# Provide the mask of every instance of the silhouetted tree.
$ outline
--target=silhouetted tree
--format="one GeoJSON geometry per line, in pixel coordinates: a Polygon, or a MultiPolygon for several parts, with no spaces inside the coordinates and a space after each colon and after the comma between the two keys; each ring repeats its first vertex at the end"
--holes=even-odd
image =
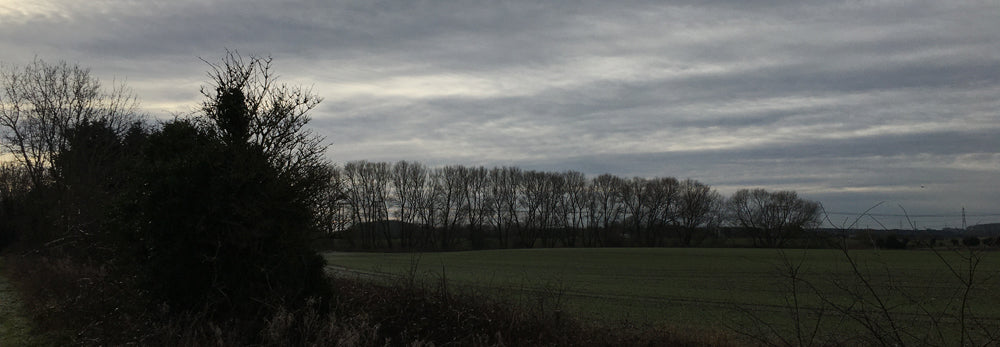
{"type": "Polygon", "coordinates": [[[461,199],[464,200],[462,204],[462,209],[466,215],[464,218],[468,226],[468,238],[472,247],[476,249],[481,249],[485,247],[486,237],[484,228],[490,207],[488,196],[488,189],[487,170],[482,166],[469,168],[461,167],[459,171],[460,179],[459,183],[464,187],[460,190],[463,193],[461,199]]]}
{"type": "Polygon", "coordinates": [[[133,187],[123,196],[117,210],[122,243],[139,245],[125,249],[132,249],[131,260],[144,288],[178,309],[206,309],[218,314],[258,312],[262,302],[281,302],[292,306],[311,296],[326,295],[322,259],[309,248],[310,235],[315,230],[310,209],[291,187],[291,182],[280,174],[260,151],[234,149],[213,131],[200,128],[191,122],[175,121],[164,125],[163,129],[150,135],[137,168],[133,187]]]}
{"type": "Polygon", "coordinates": [[[511,246],[512,231],[520,228],[520,221],[518,211],[518,200],[519,186],[521,182],[522,172],[519,168],[511,167],[491,168],[488,177],[490,192],[491,211],[489,220],[495,230],[500,246],[505,248],[511,246]]]}
{"type": "MultiPolygon", "coordinates": [[[[11,217],[31,222],[22,225],[19,234],[25,242],[38,246],[47,245],[68,246],[63,242],[94,231],[79,229],[82,219],[99,220],[92,212],[99,209],[103,195],[88,196],[84,191],[90,187],[82,182],[69,182],[57,166],[62,151],[68,150],[71,133],[75,131],[81,139],[84,133],[97,137],[89,139],[110,138],[112,143],[126,133],[134,121],[141,118],[135,115],[136,99],[126,87],[118,86],[108,90],[87,69],[61,62],[52,65],[36,58],[32,63],[22,67],[13,67],[0,73],[0,147],[10,153],[20,169],[30,179],[30,191],[20,207],[18,216],[11,217]],[[98,134],[106,128],[108,136],[98,134]]],[[[90,149],[75,151],[83,156],[96,156],[99,145],[93,144],[90,149]]],[[[89,146],[85,138],[72,147],[89,146]]],[[[101,166],[107,161],[94,160],[90,165],[101,166]]]]}
{"type": "Polygon", "coordinates": [[[672,177],[634,178],[626,180],[608,173],[589,179],[580,173],[571,171],[560,173],[522,170],[511,167],[498,167],[490,169],[457,165],[428,169],[417,163],[401,161],[393,164],[357,161],[346,163],[343,172],[343,193],[357,231],[364,248],[375,248],[391,245],[397,237],[403,246],[444,249],[485,247],[489,238],[495,238],[499,247],[534,247],[539,241],[543,247],[584,245],[590,247],[627,245],[664,246],[669,235],[677,235],[676,244],[688,246],[700,235],[725,223],[743,227],[739,218],[746,217],[748,234],[753,237],[757,246],[779,246],[803,229],[811,227],[816,223],[818,203],[800,199],[791,191],[772,193],[762,190],[740,192],[728,202],[709,186],[692,179],[680,181],[672,177]],[[402,223],[386,223],[391,216],[402,223]],[[387,233],[389,225],[401,225],[387,233]]]}
{"type": "Polygon", "coordinates": [[[657,177],[647,181],[646,196],[647,201],[646,206],[646,212],[649,216],[646,219],[645,232],[646,246],[659,246],[663,244],[663,239],[665,236],[667,228],[675,227],[677,223],[676,208],[679,189],[679,184],[677,179],[672,177],[657,177]]]}
{"type": "Polygon", "coordinates": [[[721,195],[709,186],[692,179],[686,179],[680,183],[678,197],[675,211],[677,220],[679,225],[680,243],[684,246],[690,246],[694,234],[699,227],[706,226],[719,216],[723,199],[721,195]]]}
{"type": "Polygon", "coordinates": [[[403,161],[400,161],[392,165],[392,182],[398,207],[397,216],[402,223],[402,226],[400,238],[401,246],[411,248],[415,246],[416,240],[414,226],[418,219],[421,199],[421,195],[426,184],[427,176],[427,170],[425,166],[419,163],[403,161]]]}
{"type": "Polygon", "coordinates": [[[611,231],[614,227],[622,223],[625,213],[625,209],[622,200],[624,197],[623,190],[626,183],[622,178],[608,174],[603,174],[593,179],[591,183],[594,201],[592,204],[591,224],[593,229],[598,230],[596,239],[601,246],[612,246],[611,241],[613,235],[611,231]]]}
{"type": "Polygon", "coordinates": [[[437,219],[439,226],[438,232],[441,249],[450,249],[456,246],[456,242],[459,238],[460,229],[464,226],[467,206],[464,199],[466,187],[464,183],[464,167],[457,165],[452,165],[433,170],[430,177],[431,190],[434,192],[432,196],[438,200],[437,204],[439,215],[437,219]]]}
{"type": "Polygon", "coordinates": [[[109,90],[104,89],[98,79],[90,74],[88,69],[62,62],[50,64],[36,58],[32,63],[20,68],[11,68],[0,73],[0,145],[7,149],[26,170],[35,186],[40,186],[46,178],[48,169],[52,167],[57,153],[66,146],[67,132],[85,122],[100,122],[119,135],[124,134],[137,118],[135,111],[137,104],[135,96],[124,86],[117,86],[109,90]]]}
{"type": "Polygon", "coordinates": [[[540,237],[547,237],[546,232],[556,203],[554,199],[554,192],[561,183],[551,177],[550,173],[535,171],[528,171],[523,173],[520,195],[518,194],[520,209],[523,214],[523,224],[519,231],[519,241],[522,247],[533,248],[540,237]]]}
{"type": "Polygon", "coordinates": [[[656,246],[662,237],[661,231],[666,224],[673,222],[673,217],[670,209],[677,194],[677,180],[673,178],[660,178],[648,179],[640,177],[635,177],[625,182],[621,187],[621,197],[630,221],[632,236],[640,241],[646,246],[656,246]]]}
{"type": "Polygon", "coordinates": [[[563,202],[566,215],[566,220],[563,237],[563,244],[570,247],[575,246],[580,235],[579,232],[586,226],[588,212],[587,207],[592,198],[591,193],[587,186],[588,182],[584,174],[574,171],[567,171],[562,174],[565,185],[565,196],[563,202]]]}
{"type": "Polygon", "coordinates": [[[104,120],[91,121],[85,120],[65,132],[66,141],[55,156],[51,170],[53,178],[52,189],[58,193],[61,208],[57,224],[64,231],[60,238],[49,242],[49,246],[61,246],[68,252],[102,261],[112,256],[117,250],[108,238],[106,224],[109,209],[115,197],[128,187],[134,163],[138,160],[143,142],[147,134],[142,124],[136,121],[126,133],[121,134],[104,120]]]}
{"type": "Polygon", "coordinates": [[[252,55],[245,58],[235,51],[228,51],[219,63],[210,63],[210,85],[201,89],[205,99],[202,108],[208,122],[228,143],[247,143],[261,151],[269,164],[277,170],[278,174],[288,179],[299,198],[306,200],[308,204],[314,206],[319,203],[326,185],[330,183],[330,174],[327,161],[324,156],[326,149],[323,138],[314,133],[305,126],[310,122],[309,112],[323,100],[307,89],[280,84],[273,70],[271,58],[252,55]]]}
{"type": "Polygon", "coordinates": [[[794,191],[783,191],[771,192],[759,189],[742,189],[733,194],[727,202],[727,215],[731,223],[746,230],[753,238],[755,246],[772,247],[781,247],[788,239],[804,230],[817,226],[820,222],[819,203],[812,201],[800,199],[794,191]]]}
{"type": "Polygon", "coordinates": [[[304,113],[319,101],[299,92],[274,85],[268,62],[254,58],[246,63],[231,52],[220,65],[213,65],[214,94],[206,93],[203,115],[193,119],[167,122],[144,138],[127,187],[111,210],[123,267],[129,267],[143,289],[178,310],[197,310],[222,319],[231,315],[252,315],[268,309],[269,305],[294,307],[303,304],[311,297],[327,298],[329,289],[323,273],[324,261],[309,245],[319,232],[318,204],[330,196],[332,171],[322,158],[324,147],[303,127],[309,119],[304,113]]]}
{"type": "Polygon", "coordinates": [[[348,202],[352,210],[352,228],[358,233],[364,247],[369,248],[378,247],[379,237],[384,237],[387,247],[392,247],[392,239],[384,222],[388,219],[389,209],[389,183],[390,173],[388,164],[383,162],[353,161],[345,164],[343,172],[345,185],[344,190],[348,202]]]}
{"type": "Polygon", "coordinates": [[[329,184],[325,185],[314,208],[316,215],[316,225],[318,230],[322,231],[324,237],[331,237],[337,232],[345,230],[350,224],[350,211],[345,191],[345,187],[342,178],[342,171],[332,164],[325,167],[330,177],[329,184]]]}

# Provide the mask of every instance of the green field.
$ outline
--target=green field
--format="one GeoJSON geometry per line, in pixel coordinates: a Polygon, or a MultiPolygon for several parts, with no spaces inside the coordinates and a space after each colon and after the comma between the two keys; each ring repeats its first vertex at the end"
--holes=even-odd
{"type": "MultiPolygon", "coordinates": [[[[844,306],[858,300],[847,291],[851,289],[867,292],[840,250],[795,250],[751,249],[607,248],[602,249],[531,249],[412,254],[400,253],[325,253],[333,272],[400,282],[412,277],[427,283],[435,283],[445,276],[449,284],[504,296],[525,305],[552,305],[558,301],[566,311],[584,320],[603,322],[627,321],[644,324],[726,329],[752,325],[756,318],[783,327],[792,326],[789,281],[781,264],[802,264],[800,274],[816,291],[800,289],[799,308],[824,308],[821,297],[844,306]]],[[[850,251],[864,276],[899,320],[920,324],[923,317],[956,314],[961,306],[962,285],[937,254],[929,251],[867,251],[850,251]]],[[[1000,253],[980,253],[983,257],[974,278],[978,282],[969,296],[969,305],[978,322],[1000,326],[1000,294],[1000,253]]],[[[966,274],[968,269],[960,253],[944,251],[942,255],[959,273],[966,274]]],[[[826,312],[823,324],[843,325],[842,317],[826,312]]]]}

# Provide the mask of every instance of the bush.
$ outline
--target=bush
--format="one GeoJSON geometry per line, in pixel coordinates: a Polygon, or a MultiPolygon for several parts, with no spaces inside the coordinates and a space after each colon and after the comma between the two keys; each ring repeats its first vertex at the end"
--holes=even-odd
{"type": "Polygon", "coordinates": [[[962,244],[968,247],[973,247],[978,246],[981,244],[981,240],[977,237],[973,236],[969,236],[962,239],[962,244]]]}
{"type": "Polygon", "coordinates": [[[7,273],[23,298],[26,313],[34,324],[31,334],[54,345],[103,344],[120,345],[136,342],[148,332],[148,323],[152,321],[146,302],[141,292],[135,290],[134,285],[110,273],[106,267],[87,265],[68,258],[43,255],[5,257],[5,265],[9,266],[7,273]]]}
{"type": "Polygon", "coordinates": [[[906,249],[909,242],[909,239],[904,238],[900,239],[895,235],[889,235],[884,238],[880,238],[876,239],[876,247],[884,249],[906,249]]]}
{"type": "Polygon", "coordinates": [[[209,130],[202,129],[189,122],[179,121],[166,124],[161,131],[151,134],[135,173],[133,185],[120,200],[116,209],[119,250],[134,250],[121,265],[135,264],[132,271],[139,276],[139,283],[155,297],[180,310],[200,310],[207,307],[208,311],[220,314],[258,314],[264,301],[297,306],[310,297],[327,297],[329,293],[323,278],[323,259],[308,247],[309,235],[312,229],[310,210],[297,196],[287,181],[281,178],[260,152],[250,148],[232,146],[222,142],[209,130]]]}
{"type": "Polygon", "coordinates": [[[992,246],[996,246],[997,239],[992,237],[989,237],[982,240],[982,244],[992,247],[992,246]]]}

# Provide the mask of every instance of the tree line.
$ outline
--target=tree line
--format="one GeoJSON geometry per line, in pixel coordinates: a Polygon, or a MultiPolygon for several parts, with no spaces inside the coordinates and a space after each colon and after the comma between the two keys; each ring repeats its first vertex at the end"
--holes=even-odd
{"type": "MultiPolygon", "coordinates": [[[[266,187],[266,178],[245,178],[265,170],[294,194],[294,202],[307,210],[308,229],[344,239],[355,249],[439,249],[516,247],[693,246],[705,237],[736,230],[760,247],[782,247],[789,239],[819,223],[819,203],[799,198],[795,192],[744,188],[726,198],[706,184],[693,179],[626,177],[605,174],[590,178],[577,171],[545,172],[509,167],[428,166],[403,160],[395,163],[355,161],[336,167],[325,161],[322,140],[307,129],[308,113],[322,100],[307,90],[275,84],[270,59],[229,54],[218,64],[210,64],[209,85],[201,90],[206,100],[195,116],[152,124],[138,114],[136,97],[124,86],[105,88],[84,68],[64,63],[50,64],[38,59],[25,67],[3,71],[3,92],[0,96],[0,146],[12,160],[0,163],[0,242],[19,240],[77,249],[113,249],[95,237],[116,228],[111,222],[154,217],[171,197],[149,197],[154,181],[177,180],[169,193],[197,190],[215,192],[206,198],[195,194],[183,198],[247,210],[274,211],[276,207],[257,201],[255,206],[240,206],[246,202],[212,200],[224,194],[245,194],[245,186],[231,192],[221,188],[235,184],[266,187]],[[241,172],[220,165],[251,165],[258,157],[262,162],[241,172]],[[150,211],[136,211],[139,201],[148,201],[150,211]],[[183,167],[197,162],[202,157],[206,168],[183,167]]],[[[163,221],[171,225],[220,208],[203,205],[203,211],[175,211],[163,221]]]]}
{"type": "Polygon", "coordinates": [[[625,178],[609,174],[589,177],[577,171],[551,172],[524,170],[514,167],[470,167],[459,165],[432,167],[410,161],[388,162],[351,161],[334,171],[336,188],[328,198],[324,216],[329,232],[345,240],[350,247],[368,249],[432,249],[533,247],[692,246],[702,239],[726,232],[736,232],[751,239],[757,247],[783,247],[789,239],[820,224],[820,203],[799,198],[794,191],[769,191],[762,189],[741,189],[727,198],[708,185],[690,178],[682,180],[671,177],[625,178]]]}

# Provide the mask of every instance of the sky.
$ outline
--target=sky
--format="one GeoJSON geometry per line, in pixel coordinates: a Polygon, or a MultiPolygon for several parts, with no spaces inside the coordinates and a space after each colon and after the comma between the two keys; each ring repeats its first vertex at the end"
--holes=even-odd
{"type": "Polygon", "coordinates": [[[1000,19],[1000,1],[777,1],[753,0],[659,1],[277,1],[255,0],[95,1],[0,0],[0,64],[22,66],[36,57],[52,62],[61,60],[87,67],[107,86],[125,82],[140,98],[143,111],[158,119],[193,112],[202,99],[198,89],[207,82],[205,61],[220,61],[227,49],[274,58],[274,69],[286,84],[308,87],[325,100],[312,113],[312,129],[329,140],[331,162],[416,160],[429,165],[517,166],[526,169],[632,176],[694,178],[728,195],[741,188],[796,191],[801,197],[822,202],[834,224],[850,223],[869,207],[874,215],[861,218],[858,227],[910,228],[899,215],[908,214],[917,228],[961,227],[964,206],[968,225],[1000,221],[1000,19]]]}

